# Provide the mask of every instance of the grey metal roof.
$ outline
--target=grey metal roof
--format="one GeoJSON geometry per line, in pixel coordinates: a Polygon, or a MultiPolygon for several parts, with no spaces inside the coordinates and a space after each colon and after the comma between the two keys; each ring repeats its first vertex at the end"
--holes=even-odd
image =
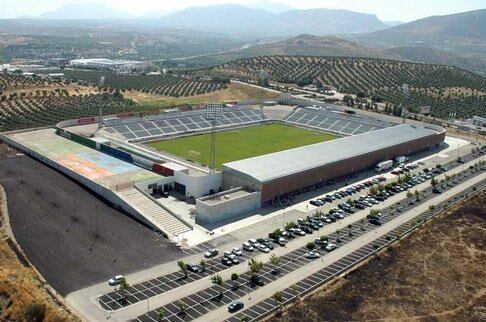
{"type": "Polygon", "coordinates": [[[338,139],[269,154],[223,164],[223,171],[234,172],[238,172],[242,174],[253,178],[260,182],[265,182],[293,174],[301,172],[374,151],[393,146],[405,142],[436,134],[436,132],[422,127],[417,127],[407,124],[403,124],[353,136],[338,139]]]}

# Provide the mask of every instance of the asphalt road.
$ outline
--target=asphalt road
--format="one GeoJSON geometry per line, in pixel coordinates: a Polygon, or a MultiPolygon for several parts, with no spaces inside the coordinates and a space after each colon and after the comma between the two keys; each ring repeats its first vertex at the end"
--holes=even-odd
{"type": "Polygon", "coordinates": [[[6,190],[10,221],[14,235],[29,259],[52,286],[63,295],[88,286],[105,281],[114,275],[131,273],[171,261],[183,255],[166,240],[154,233],[148,228],[116,210],[96,197],[79,185],[60,173],[27,156],[0,159],[0,183],[6,190]]]}

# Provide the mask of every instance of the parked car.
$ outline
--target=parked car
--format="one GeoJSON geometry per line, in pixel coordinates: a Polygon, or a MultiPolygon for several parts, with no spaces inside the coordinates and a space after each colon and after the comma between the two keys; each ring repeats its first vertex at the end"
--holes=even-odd
{"type": "Polygon", "coordinates": [[[228,311],[231,312],[235,312],[241,310],[244,306],[243,302],[239,301],[232,301],[228,306],[228,311]]]}
{"type": "Polygon", "coordinates": [[[325,250],[328,251],[334,251],[332,250],[336,249],[337,245],[333,243],[327,243],[325,247],[325,250]]]}
{"type": "Polygon", "coordinates": [[[219,253],[218,249],[214,248],[213,248],[209,250],[204,253],[204,257],[209,258],[211,258],[217,256],[219,253]]]}
{"type": "Polygon", "coordinates": [[[227,266],[232,266],[233,264],[232,260],[231,259],[226,257],[222,257],[221,261],[222,263],[223,264],[227,266]]]}
{"type": "Polygon", "coordinates": [[[109,278],[108,284],[111,286],[115,286],[121,284],[122,282],[125,278],[123,275],[117,275],[110,279],[109,278]]]}
{"type": "Polygon", "coordinates": [[[376,217],[369,217],[368,219],[369,223],[373,224],[374,225],[381,226],[381,224],[380,220],[376,217]]]}
{"type": "Polygon", "coordinates": [[[283,246],[285,246],[286,242],[287,242],[285,238],[284,237],[280,237],[275,241],[278,245],[283,246]]]}
{"type": "Polygon", "coordinates": [[[243,254],[243,253],[239,248],[235,247],[232,249],[232,253],[237,256],[242,256],[243,254]]]}
{"type": "Polygon", "coordinates": [[[307,226],[302,226],[301,228],[304,232],[308,234],[312,234],[313,233],[313,229],[307,226]]]}
{"type": "Polygon", "coordinates": [[[305,257],[311,259],[315,259],[320,257],[320,254],[318,252],[314,251],[310,251],[304,254],[305,257]]]}
{"type": "Polygon", "coordinates": [[[187,264],[187,269],[192,272],[197,273],[201,272],[203,271],[201,266],[196,264],[192,264],[191,263],[187,264]]]}
{"type": "Polygon", "coordinates": [[[250,252],[251,252],[255,249],[254,248],[249,242],[244,242],[242,246],[243,250],[250,252]]]}
{"type": "Polygon", "coordinates": [[[239,258],[237,258],[239,257],[233,254],[232,254],[227,258],[231,260],[233,264],[239,264],[240,262],[239,258]]]}
{"type": "Polygon", "coordinates": [[[270,251],[270,250],[266,245],[262,244],[261,243],[258,247],[258,250],[265,253],[269,253],[270,251]]]}
{"type": "Polygon", "coordinates": [[[294,228],[292,231],[292,233],[297,234],[295,235],[305,236],[305,232],[302,229],[298,228],[294,228]]]}

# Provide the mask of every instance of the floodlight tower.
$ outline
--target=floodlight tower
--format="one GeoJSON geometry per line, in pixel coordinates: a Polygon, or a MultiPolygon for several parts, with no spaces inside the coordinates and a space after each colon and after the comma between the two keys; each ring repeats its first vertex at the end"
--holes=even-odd
{"type": "MultiPolygon", "coordinates": [[[[410,89],[408,84],[404,83],[402,86],[402,91],[405,104],[408,100],[409,94],[410,89]]],[[[405,124],[406,120],[406,113],[407,109],[406,105],[402,103],[402,124],[405,124]]]]}
{"type": "Polygon", "coordinates": [[[210,161],[210,165],[211,173],[215,173],[216,151],[216,121],[223,118],[222,117],[223,103],[208,103],[206,106],[206,119],[211,122],[212,129],[211,130],[211,142],[210,161]]]}
{"type": "MultiPolygon", "coordinates": [[[[99,117],[98,128],[101,129],[103,125],[103,115],[102,108],[100,105],[99,112],[99,117]]],[[[103,87],[105,82],[105,76],[101,76],[99,80],[98,85],[99,87],[103,87]]]]}

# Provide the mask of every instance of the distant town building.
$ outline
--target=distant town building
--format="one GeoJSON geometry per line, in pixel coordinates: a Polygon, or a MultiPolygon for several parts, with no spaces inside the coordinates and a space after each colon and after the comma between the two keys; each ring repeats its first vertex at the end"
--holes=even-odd
{"type": "Polygon", "coordinates": [[[478,116],[473,116],[473,120],[472,122],[474,126],[479,127],[486,127],[486,118],[478,116]]]}
{"type": "Polygon", "coordinates": [[[101,58],[93,58],[91,59],[75,59],[70,61],[69,64],[71,67],[89,69],[97,69],[110,70],[123,71],[141,69],[146,68],[148,64],[145,62],[140,61],[122,60],[113,60],[101,58]]]}

